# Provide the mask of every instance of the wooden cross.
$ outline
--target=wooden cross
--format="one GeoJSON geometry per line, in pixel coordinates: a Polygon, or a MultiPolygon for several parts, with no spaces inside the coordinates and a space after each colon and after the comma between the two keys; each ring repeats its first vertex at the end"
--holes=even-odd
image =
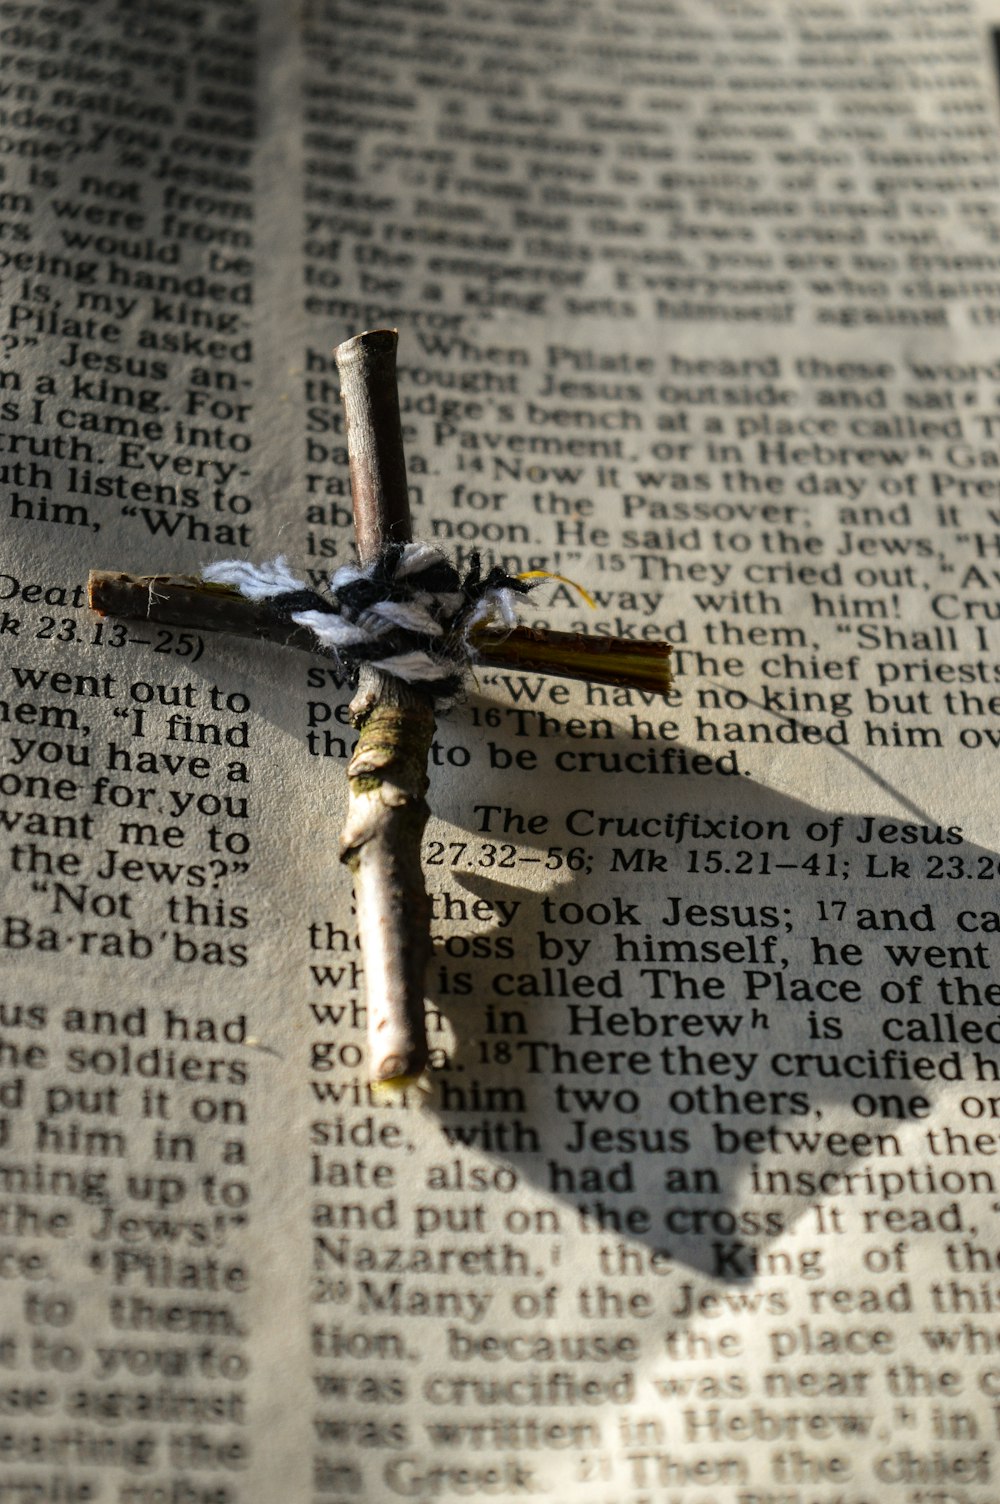
{"type": "MultiPolygon", "coordinates": [[[[420,863],[421,840],[429,812],[427,762],[435,727],[432,696],[370,663],[361,663],[349,717],[360,734],[348,768],[349,804],[339,855],[352,871],[366,984],[370,1078],[377,1083],[417,1077],[427,1062],[423,983],[430,956],[430,907],[420,863]]],[[[344,406],[359,565],[376,564],[391,546],[411,543],[412,537],[396,378],[396,330],[374,330],[350,339],[335,350],[344,406]]],[[[249,600],[233,589],[189,577],[156,575],[141,577],[95,570],[89,576],[89,603],[99,614],[152,620],[189,629],[230,631],[320,652],[312,632],[292,624],[264,600],[249,600]]],[[[471,629],[469,645],[473,662],[664,692],[671,684],[669,645],[518,627],[499,632],[488,624],[471,629]]]]}

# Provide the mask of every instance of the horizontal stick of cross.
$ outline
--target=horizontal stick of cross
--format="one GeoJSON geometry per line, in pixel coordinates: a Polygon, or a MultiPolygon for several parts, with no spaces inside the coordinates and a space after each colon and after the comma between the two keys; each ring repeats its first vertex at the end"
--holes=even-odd
{"type": "MultiPolygon", "coordinates": [[[[423,1070],[428,1056],[424,1012],[424,980],[431,952],[430,908],[420,863],[420,846],[427,817],[427,761],[435,726],[433,693],[365,659],[353,667],[358,686],[348,713],[360,735],[348,767],[349,805],[339,853],[353,875],[366,987],[370,1078],[377,1083],[414,1078],[423,1070]]],[[[345,410],[358,559],[362,570],[385,575],[384,561],[411,543],[411,527],[396,379],[396,330],[375,330],[353,337],[335,350],[345,410]]],[[[281,607],[282,595],[248,597],[232,586],[176,575],[135,576],[111,571],[92,571],[89,580],[89,604],[102,615],[147,620],[192,630],[222,631],[324,652],[313,630],[281,607]]],[[[665,694],[671,683],[669,644],[513,626],[500,630],[460,605],[468,663],[582,679],[665,694]]],[[[336,591],[328,612],[339,613],[336,591]]]]}

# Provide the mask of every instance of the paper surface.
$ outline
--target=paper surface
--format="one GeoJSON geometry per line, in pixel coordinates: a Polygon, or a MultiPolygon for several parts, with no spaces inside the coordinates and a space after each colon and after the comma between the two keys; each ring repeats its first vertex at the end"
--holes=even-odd
{"type": "Polygon", "coordinates": [[[996,70],[988,15],[966,5],[348,4],[206,4],[4,7],[0,101],[2,598],[4,992],[0,1012],[0,1496],[49,1504],[565,1497],[605,1504],[985,1503],[996,1496],[998,1031],[996,779],[1000,528],[996,70]],[[389,1098],[367,1087],[363,977],[338,841],[352,733],[328,661],[277,647],[93,616],[84,603],[88,568],[193,572],[214,559],[285,557],[316,584],[352,556],[349,483],[332,347],[365,327],[400,329],[400,393],[416,532],[456,552],[579,579],[598,607],[556,581],[532,595],[526,621],[674,643],[677,689],[667,698],[484,670],[436,735],[424,864],[434,906],[427,1085],[389,1098]]]}

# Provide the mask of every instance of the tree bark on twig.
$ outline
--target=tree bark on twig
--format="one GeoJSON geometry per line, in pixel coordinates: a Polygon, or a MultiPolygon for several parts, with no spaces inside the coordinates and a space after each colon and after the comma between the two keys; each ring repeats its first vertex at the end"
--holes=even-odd
{"type": "MultiPolygon", "coordinates": [[[[174,575],[137,576],[117,571],[92,570],[88,582],[88,603],[102,615],[154,622],[199,632],[214,631],[269,641],[315,653],[325,652],[308,629],[291,624],[274,613],[269,601],[251,601],[230,586],[209,583],[195,577],[174,575]]],[[[500,632],[481,627],[474,630],[471,641],[477,664],[487,667],[539,673],[597,683],[641,689],[649,693],[666,693],[671,683],[671,647],[666,642],[638,642],[628,639],[520,626],[500,632]]]]}
{"type": "MultiPolygon", "coordinates": [[[[419,1075],[428,1059],[423,985],[430,956],[430,908],[419,855],[427,816],[427,762],[435,727],[431,697],[365,662],[348,713],[360,736],[348,767],[349,802],[339,853],[353,875],[360,943],[366,979],[370,1074],[375,1083],[419,1075]]],[[[375,563],[389,546],[412,541],[396,378],[396,331],[375,330],[353,337],[335,350],[344,403],[358,556],[362,567],[375,563]]],[[[136,577],[109,571],[93,571],[89,581],[89,603],[102,614],[154,621],[187,629],[227,631],[321,652],[313,633],[288,621],[266,600],[251,600],[229,586],[177,576],[136,577]]],[[[499,633],[484,625],[473,630],[469,646],[476,661],[492,666],[548,673],[665,694],[671,684],[669,645],[518,627],[499,633]]]]}
{"type": "MultiPolygon", "coordinates": [[[[429,699],[370,665],[363,665],[349,714],[360,735],[348,769],[349,802],[340,855],[353,874],[359,936],[365,970],[371,1080],[379,1082],[418,1075],[428,1060],[423,987],[430,954],[430,904],[423,878],[419,849],[427,819],[427,760],[436,724],[429,699]]],[[[409,543],[412,537],[396,380],[396,332],[379,329],[356,336],[335,350],[345,410],[358,555],[362,566],[373,563],[390,543],[409,543]]]]}

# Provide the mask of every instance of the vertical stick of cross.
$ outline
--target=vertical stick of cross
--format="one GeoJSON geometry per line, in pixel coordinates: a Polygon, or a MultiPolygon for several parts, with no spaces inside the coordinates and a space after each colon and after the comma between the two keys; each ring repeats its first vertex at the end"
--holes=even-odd
{"type": "MultiPolygon", "coordinates": [[[[428,814],[426,765],[435,726],[431,700],[400,679],[364,664],[349,714],[360,735],[348,769],[349,805],[340,854],[353,873],[359,935],[365,970],[371,1080],[379,1082],[420,1074],[427,1060],[423,983],[430,954],[430,908],[420,862],[421,841],[428,814]]],[[[389,545],[413,541],[397,391],[395,330],[375,330],[353,337],[335,350],[345,412],[357,549],[361,566],[375,564],[389,545]]]]}

